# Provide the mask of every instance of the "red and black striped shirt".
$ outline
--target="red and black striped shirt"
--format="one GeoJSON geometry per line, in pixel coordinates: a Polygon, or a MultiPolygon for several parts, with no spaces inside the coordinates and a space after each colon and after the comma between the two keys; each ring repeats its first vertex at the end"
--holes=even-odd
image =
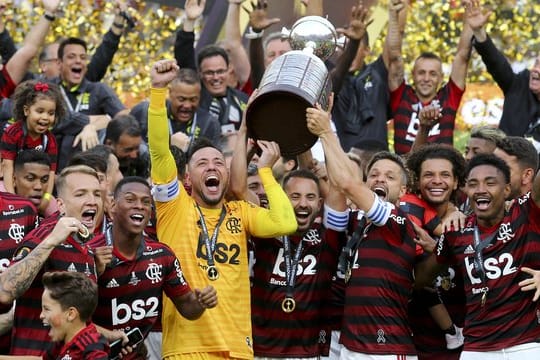
{"type": "Polygon", "coordinates": [[[394,208],[383,226],[368,224],[354,257],[351,277],[346,287],[343,323],[340,342],[349,350],[360,353],[387,355],[412,355],[416,353],[411,336],[411,331],[408,320],[407,308],[413,287],[413,269],[416,261],[415,234],[411,223],[406,214],[399,209],[394,208]]]}
{"type": "Polygon", "coordinates": [[[463,230],[445,234],[439,242],[436,253],[438,262],[455,264],[465,280],[466,314],[464,332],[465,340],[464,351],[494,351],[529,342],[536,342],[540,337],[540,327],[537,311],[537,304],[533,302],[531,293],[522,291],[517,283],[531,276],[520,271],[520,267],[540,268],[540,210],[528,194],[516,199],[499,224],[489,229],[478,226],[482,242],[493,235],[490,244],[481,252],[485,276],[474,266],[478,260],[474,239],[474,227],[477,221],[474,214],[467,219],[466,226],[463,230]],[[486,303],[482,307],[482,295],[486,289],[486,303]]]}
{"type": "Polygon", "coordinates": [[[286,269],[282,239],[264,239],[254,238],[255,258],[252,292],[252,324],[255,356],[266,357],[315,357],[319,355],[319,340],[321,333],[326,326],[321,320],[329,291],[332,276],[336,271],[340,248],[345,239],[343,234],[314,225],[303,238],[290,235],[291,251],[293,258],[297,247],[302,240],[303,246],[298,265],[293,293],[296,304],[295,310],[289,313],[283,311],[281,305],[286,295],[286,269]]]}
{"type": "MultiPolygon", "coordinates": [[[[70,236],[53,250],[47,260],[27,291],[16,301],[15,316],[12,333],[11,355],[31,355],[42,356],[50,340],[48,333],[49,329],[45,327],[39,317],[41,312],[41,299],[43,291],[41,280],[43,273],[49,271],[70,271],[84,273],[96,282],[97,278],[94,255],[90,248],[86,245],[81,244],[70,236]]],[[[20,261],[50,234],[58,221],[58,216],[51,216],[43,221],[40,225],[26,236],[15,254],[13,262],[20,261]]]]}
{"type": "Polygon", "coordinates": [[[64,360],[68,359],[75,360],[108,360],[109,356],[109,346],[107,341],[97,330],[94,324],[91,323],[77,333],[73,339],[69,343],[65,344],[62,342],[53,344],[51,349],[47,351],[43,358],[45,360],[64,360]]]}
{"type": "Polygon", "coordinates": [[[430,104],[437,103],[442,109],[442,116],[429,132],[427,141],[430,143],[442,143],[452,145],[456,115],[464,90],[461,89],[450,79],[448,83],[441,88],[429,103],[422,104],[413,88],[404,82],[395,90],[391,92],[391,109],[394,121],[394,149],[396,153],[400,155],[407,154],[410,150],[415,139],[419,128],[419,123],[418,114],[422,107],[430,104]]]}
{"type": "MultiPolygon", "coordinates": [[[[113,248],[113,259],[104,272],[98,279],[99,293],[99,303],[93,317],[95,323],[108,329],[129,330],[135,327],[139,328],[145,337],[153,328],[161,312],[163,291],[169,298],[174,299],[189,292],[190,288],[185,280],[179,261],[167,245],[152,240],[145,236],[134,259],[126,259],[117,251],[113,248]]],[[[93,248],[105,245],[105,240],[101,238],[88,244],[93,248]]]]}

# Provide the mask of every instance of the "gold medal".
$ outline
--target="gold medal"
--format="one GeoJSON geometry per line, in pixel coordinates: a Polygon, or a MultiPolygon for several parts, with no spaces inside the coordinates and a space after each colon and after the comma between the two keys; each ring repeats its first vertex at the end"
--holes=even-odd
{"type": "Polygon", "coordinates": [[[296,306],[295,300],[294,299],[290,297],[286,297],[282,302],[281,304],[282,310],[286,313],[290,313],[294,311],[296,306]]]}
{"type": "Polygon", "coordinates": [[[214,281],[218,279],[219,277],[219,273],[216,267],[214,266],[208,266],[207,271],[207,275],[209,279],[209,280],[214,281]]]}
{"type": "Polygon", "coordinates": [[[446,291],[450,290],[451,286],[451,281],[449,277],[443,277],[441,280],[441,288],[446,291]]]}
{"type": "Polygon", "coordinates": [[[352,272],[350,266],[349,269],[348,267],[344,276],[344,279],[345,283],[348,283],[351,277],[352,272]]]}

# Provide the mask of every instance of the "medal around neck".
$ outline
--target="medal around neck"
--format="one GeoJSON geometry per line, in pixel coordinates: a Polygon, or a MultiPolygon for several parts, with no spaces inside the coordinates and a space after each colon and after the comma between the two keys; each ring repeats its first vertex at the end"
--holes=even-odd
{"type": "Polygon", "coordinates": [[[219,273],[216,267],[214,266],[208,266],[207,271],[207,275],[209,280],[214,281],[218,279],[219,277],[219,273]]]}
{"type": "Polygon", "coordinates": [[[295,300],[291,297],[285,297],[282,302],[281,305],[282,310],[286,313],[291,313],[295,310],[296,304],[295,300]]]}

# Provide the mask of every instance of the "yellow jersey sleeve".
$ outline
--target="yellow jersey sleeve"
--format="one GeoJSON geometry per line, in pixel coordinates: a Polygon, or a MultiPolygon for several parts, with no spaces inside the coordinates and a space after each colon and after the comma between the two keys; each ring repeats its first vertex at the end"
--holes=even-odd
{"type": "Polygon", "coordinates": [[[268,198],[269,205],[269,209],[256,207],[258,211],[254,211],[250,221],[250,233],[254,236],[264,238],[279,236],[294,233],[297,228],[297,224],[293,208],[288,197],[281,187],[274,178],[270,168],[267,167],[259,169],[259,175],[268,198]]]}
{"type": "Polygon", "coordinates": [[[173,183],[177,183],[177,173],[176,164],[169,148],[169,134],[167,113],[166,106],[166,95],[167,89],[163,88],[151,88],[150,101],[148,112],[148,136],[149,150],[151,158],[151,176],[153,183],[157,185],[173,183]]]}

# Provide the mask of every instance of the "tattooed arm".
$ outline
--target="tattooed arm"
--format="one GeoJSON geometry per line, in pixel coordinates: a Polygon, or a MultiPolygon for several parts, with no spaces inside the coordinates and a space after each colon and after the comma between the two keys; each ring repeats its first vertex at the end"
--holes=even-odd
{"type": "Polygon", "coordinates": [[[9,304],[19,297],[28,289],[50,254],[56,246],[63,242],[71,233],[79,231],[82,227],[80,221],[71,217],[63,217],[58,222],[50,234],[36,247],[21,260],[13,264],[0,274],[0,303],[5,304],[9,304]]]}

